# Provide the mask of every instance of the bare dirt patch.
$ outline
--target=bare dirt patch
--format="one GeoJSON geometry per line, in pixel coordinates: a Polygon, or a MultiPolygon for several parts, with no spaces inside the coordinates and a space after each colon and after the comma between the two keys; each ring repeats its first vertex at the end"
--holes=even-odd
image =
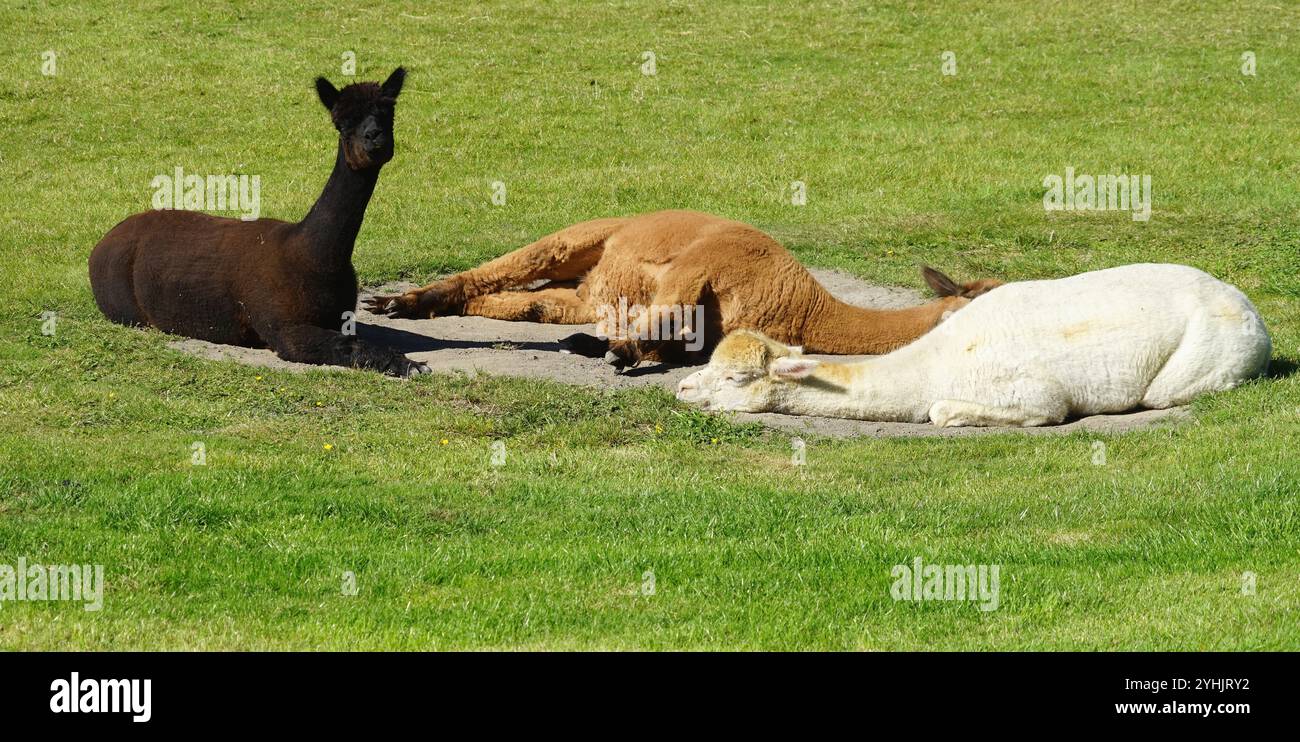
{"type": "MultiPolygon", "coordinates": [[[[567,353],[559,341],[577,332],[594,333],[594,325],[554,325],[502,321],[479,317],[441,317],[425,320],[390,319],[358,310],[358,336],[388,345],[428,365],[435,372],[457,372],[543,379],[574,385],[613,388],[655,385],[674,390],[678,381],[699,368],[647,364],[620,375],[602,360],[567,353]]],[[[929,424],[885,423],[768,413],[734,415],[734,419],[806,434],[845,437],[967,436],[1016,431],[1038,434],[1067,433],[1077,431],[1120,432],[1185,418],[1185,408],[1149,410],[1117,415],[1098,415],[1043,428],[937,428],[929,424]]],[[[814,275],[835,295],[848,302],[866,307],[897,308],[925,302],[923,294],[909,289],[875,285],[836,271],[813,270],[814,275]]],[[[282,361],[271,350],[242,348],[189,339],[173,341],[169,346],[203,358],[234,361],[255,366],[299,371],[323,367],[282,361]]],[[[413,286],[395,283],[362,291],[363,296],[404,290],[413,286]]],[[[842,362],[859,358],[852,356],[813,356],[842,362]]]]}

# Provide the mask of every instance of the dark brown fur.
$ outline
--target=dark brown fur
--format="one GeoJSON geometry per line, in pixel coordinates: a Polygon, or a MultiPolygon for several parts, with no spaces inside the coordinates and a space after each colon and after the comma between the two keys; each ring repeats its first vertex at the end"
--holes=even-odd
{"type": "Polygon", "coordinates": [[[125,325],[151,326],[167,332],[219,343],[270,348],[287,361],[368,368],[403,377],[428,369],[391,350],[343,334],[344,313],[356,310],[357,284],[351,261],[353,247],[380,169],[393,156],[393,110],[406,73],[400,67],[383,84],[357,83],[338,90],[322,77],[316,81],[317,92],[340,134],[334,169],[319,199],[301,223],[289,223],[271,219],[245,221],[180,210],[156,210],[131,216],[114,227],[91,252],[89,263],[91,285],[98,307],[111,320],[125,325]]]}

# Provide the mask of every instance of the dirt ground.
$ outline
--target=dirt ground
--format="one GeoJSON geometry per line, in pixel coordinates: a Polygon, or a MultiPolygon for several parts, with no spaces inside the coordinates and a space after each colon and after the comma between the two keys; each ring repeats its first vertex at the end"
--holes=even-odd
{"type": "MultiPolygon", "coordinates": [[[[673,390],[678,381],[699,368],[646,364],[619,375],[601,359],[570,354],[561,347],[561,339],[578,332],[594,334],[594,325],[553,325],[503,321],[477,317],[441,317],[425,320],[389,319],[358,310],[358,336],[390,346],[428,365],[435,373],[464,372],[547,379],[568,384],[612,388],[657,385],[673,390]]],[[[1185,408],[1085,417],[1062,425],[1037,428],[937,428],[929,424],[887,423],[776,414],[734,414],[736,420],[757,422],[791,432],[838,437],[962,436],[1015,431],[1036,434],[1068,433],[1078,430],[1118,432],[1186,418],[1185,408]]],[[[923,294],[909,289],[875,285],[836,271],[813,270],[814,275],[835,295],[848,302],[866,307],[897,308],[925,302],[923,294]]],[[[236,347],[190,339],[173,341],[169,346],[203,358],[232,361],[268,368],[303,370],[321,367],[282,361],[271,350],[236,347]]],[[[411,286],[395,283],[362,291],[363,297],[376,293],[393,293],[411,286]]],[[[841,361],[854,360],[855,356],[812,356],[841,361]]]]}

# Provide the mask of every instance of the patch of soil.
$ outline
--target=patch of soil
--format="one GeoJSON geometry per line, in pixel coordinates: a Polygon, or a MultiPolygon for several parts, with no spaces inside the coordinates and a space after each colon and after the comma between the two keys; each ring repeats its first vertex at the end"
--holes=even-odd
{"type": "MultiPolygon", "coordinates": [[[[648,363],[619,375],[600,358],[589,358],[567,352],[559,341],[575,333],[595,334],[595,325],[555,325],[503,321],[479,317],[441,317],[424,320],[390,319],[358,310],[358,336],[386,345],[428,365],[435,372],[458,372],[544,379],[575,385],[615,388],[656,385],[675,391],[677,382],[699,368],[648,363]]],[[[1188,417],[1185,408],[1149,410],[1117,415],[1097,415],[1054,426],[1035,428],[938,428],[929,424],[885,423],[769,413],[733,415],[736,420],[754,422],[796,433],[841,437],[892,437],[981,435],[1012,430],[1036,434],[1068,433],[1073,431],[1120,432],[1188,417]]],[[[874,285],[841,272],[815,269],[811,272],[832,294],[849,303],[872,308],[897,308],[919,304],[927,299],[911,289],[874,285]]],[[[282,361],[271,350],[222,345],[191,339],[170,342],[170,347],[207,359],[228,360],[261,367],[300,371],[325,367],[282,361]]],[[[408,290],[413,284],[395,283],[363,290],[362,296],[408,290]]],[[[811,356],[841,362],[855,360],[856,356],[811,356]]]]}

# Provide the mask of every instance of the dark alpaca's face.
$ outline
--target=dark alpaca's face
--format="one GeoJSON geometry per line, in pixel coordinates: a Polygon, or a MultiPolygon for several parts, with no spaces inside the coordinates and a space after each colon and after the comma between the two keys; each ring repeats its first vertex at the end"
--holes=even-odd
{"type": "Polygon", "coordinates": [[[332,120],[339,133],[345,160],[352,170],[364,170],[381,166],[392,158],[394,150],[393,126],[395,103],[404,82],[405,72],[400,66],[381,84],[370,82],[350,84],[340,91],[324,78],[316,79],[316,88],[322,104],[330,111],[332,120]]]}

